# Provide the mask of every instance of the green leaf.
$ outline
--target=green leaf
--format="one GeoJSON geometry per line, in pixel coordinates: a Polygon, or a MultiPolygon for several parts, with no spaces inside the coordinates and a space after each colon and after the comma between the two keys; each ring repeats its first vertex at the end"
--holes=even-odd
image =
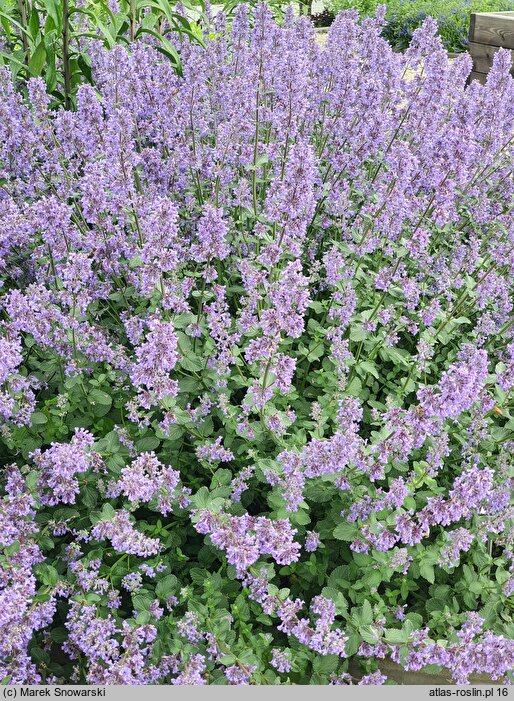
{"type": "Polygon", "coordinates": [[[145,592],[147,593],[137,593],[132,595],[132,602],[134,610],[139,613],[144,611],[148,611],[149,608],[152,603],[153,599],[152,594],[145,592]]]}
{"type": "Polygon", "coordinates": [[[269,162],[269,159],[267,154],[262,154],[257,157],[255,164],[258,168],[259,167],[269,162]]]}
{"type": "Polygon", "coordinates": [[[20,549],[20,545],[19,541],[14,541],[14,542],[10,544],[10,545],[3,548],[3,554],[7,556],[10,556],[16,554],[20,549]]]}
{"type": "Polygon", "coordinates": [[[339,657],[333,653],[329,655],[320,655],[315,657],[313,661],[313,668],[314,672],[324,677],[325,676],[335,673],[339,663],[339,657]]]}
{"type": "Polygon", "coordinates": [[[481,582],[479,581],[474,581],[476,582],[472,582],[468,585],[469,587],[469,591],[470,591],[474,594],[478,595],[482,592],[483,586],[481,582]]]}
{"type": "Polygon", "coordinates": [[[81,492],[81,498],[84,505],[90,510],[94,509],[98,501],[98,495],[97,490],[92,486],[87,484],[82,487],[81,492]]]}
{"type": "Polygon", "coordinates": [[[104,503],[101,513],[102,520],[111,520],[116,516],[116,512],[112,505],[109,503],[104,503]]]}
{"type": "Polygon", "coordinates": [[[371,624],[373,620],[372,608],[370,602],[366,599],[363,604],[361,609],[360,616],[362,623],[371,624]]]}
{"type": "Polygon", "coordinates": [[[296,525],[307,525],[311,520],[308,514],[305,510],[299,509],[298,511],[290,514],[289,516],[292,523],[296,525]]]}
{"type": "Polygon", "coordinates": [[[374,645],[378,643],[379,639],[379,630],[371,625],[367,625],[365,626],[359,627],[359,632],[363,640],[368,643],[374,645]]]}
{"type": "Polygon", "coordinates": [[[226,666],[230,666],[234,664],[235,663],[237,658],[232,654],[227,654],[220,657],[220,663],[226,666]]]}
{"type": "Polygon", "coordinates": [[[144,625],[149,623],[151,619],[151,615],[148,611],[144,610],[139,613],[138,614],[135,619],[135,622],[140,625],[144,625]]]}
{"type": "Polygon", "coordinates": [[[39,43],[34,52],[29,59],[28,68],[31,75],[35,77],[40,75],[41,72],[46,60],[46,50],[43,38],[39,43]]]}
{"type": "Polygon", "coordinates": [[[36,646],[30,648],[30,655],[33,660],[44,665],[48,665],[50,661],[50,658],[47,652],[41,648],[36,646]]]}
{"type": "Polygon", "coordinates": [[[59,575],[56,569],[52,566],[46,563],[41,563],[36,565],[34,569],[37,577],[44,585],[49,586],[53,586],[57,583],[59,579],[59,575]]]}
{"type": "Polygon", "coordinates": [[[46,88],[48,93],[53,93],[57,86],[57,77],[56,56],[55,51],[51,37],[45,36],[46,56],[46,76],[45,74],[46,88]]]}
{"type": "Polygon", "coordinates": [[[193,582],[200,585],[203,585],[209,575],[208,571],[204,569],[195,567],[190,570],[189,574],[193,582]]]}
{"type": "Polygon", "coordinates": [[[160,440],[154,436],[149,436],[139,439],[136,443],[136,447],[139,452],[146,452],[155,450],[160,444],[160,440]]]}
{"type": "Polygon", "coordinates": [[[54,642],[61,643],[67,640],[69,636],[68,630],[63,626],[58,627],[54,628],[50,631],[50,637],[54,642]]]}
{"type": "Polygon", "coordinates": [[[433,584],[435,580],[435,574],[433,565],[425,562],[421,562],[419,567],[421,576],[428,581],[433,584]]]}
{"type": "Polygon", "coordinates": [[[201,436],[206,437],[210,436],[212,434],[214,427],[213,421],[211,416],[207,416],[202,423],[194,427],[201,436]]]}
{"type": "Polygon", "coordinates": [[[98,389],[93,389],[89,394],[89,400],[93,407],[93,412],[95,416],[100,417],[106,415],[109,411],[111,407],[112,403],[112,399],[110,395],[103,391],[98,389]]]}
{"type": "Polygon", "coordinates": [[[183,435],[185,431],[184,427],[177,424],[172,424],[167,430],[165,434],[159,431],[157,434],[160,438],[165,438],[170,441],[175,441],[180,439],[183,435]]]}
{"type": "Polygon", "coordinates": [[[362,382],[358,377],[354,377],[349,383],[346,388],[346,393],[352,396],[356,397],[360,397],[362,393],[362,382]]]}
{"type": "Polygon", "coordinates": [[[93,403],[98,405],[111,407],[112,403],[112,399],[110,395],[103,391],[98,389],[93,389],[89,394],[90,399],[93,403]]]}
{"type": "Polygon", "coordinates": [[[309,351],[306,359],[310,362],[313,362],[323,356],[325,353],[324,342],[312,342],[309,347],[309,351]]]}
{"type": "Polygon", "coordinates": [[[344,522],[335,527],[333,534],[334,538],[345,541],[353,541],[358,534],[359,530],[356,524],[348,522],[344,522]]]}
{"type": "Polygon", "coordinates": [[[371,570],[362,577],[362,582],[364,582],[367,587],[378,587],[385,578],[379,570],[371,570]]]}
{"type": "Polygon", "coordinates": [[[155,590],[156,595],[160,600],[165,600],[172,596],[176,590],[178,585],[178,578],[174,575],[171,574],[164,577],[158,581],[155,590]]]}
{"type": "Polygon", "coordinates": [[[194,496],[193,494],[192,501],[194,505],[195,505],[197,509],[205,509],[209,507],[210,501],[210,492],[206,486],[202,486],[194,496]]]}
{"type": "Polygon", "coordinates": [[[388,360],[392,361],[395,365],[399,365],[405,368],[409,368],[409,363],[408,358],[411,356],[405,351],[390,347],[382,347],[379,352],[379,354],[384,360],[388,360]]]}
{"type": "Polygon", "coordinates": [[[90,62],[88,57],[82,54],[80,54],[78,58],[78,65],[84,76],[89,83],[93,84],[92,69],[90,62]]]}
{"type": "Polygon", "coordinates": [[[366,377],[366,374],[370,374],[377,379],[379,378],[379,374],[376,368],[375,364],[367,361],[363,361],[356,364],[356,369],[359,374],[366,377]]]}
{"type": "Polygon", "coordinates": [[[39,412],[35,411],[31,416],[31,423],[33,426],[36,425],[42,425],[48,423],[48,418],[43,412],[39,412]]]}
{"type": "Polygon", "coordinates": [[[48,16],[51,20],[54,28],[60,34],[62,30],[62,9],[58,1],[59,0],[43,0],[42,4],[48,16]]]}
{"type": "Polygon", "coordinates": [[[230,485],[233,477],[233,474],[229,469],[219,468],[214,474],[211,483],[211,489],[216,489],[217,487],[230,485]]]}
{"type": "Polygon", "coordinates": [[[33,40],[35,41],[39,31],[40,26],[39,21],[39,16],[37,11],[34,7],[30,14],[28,25],[29,30],[33,40]]]}
{"type": "Polygon", "coordinates": [[[26,484],[27,488],[29,491],[33,491],[37,486],[39,482],[39,478],[41,476],[35,471],[31,471],[26,477],[26,484]]]}
{"type": "Polygon", "coordinates": [[[361,642],[361,637],[358,632],[354,631],[350,631],[348,635],[348,639],[345,646],[345,651],[348,657],[354,656],[357,652],[360,646],[361,642]]]}
{"type": "Polygon", "coordinates": [[[336,611],[337,615],[346,617],[348,610],[347,602],[343,594],[339,591],[330,587],[324,587],[321,593],[324,597],[329,599],[333,602],[336,607],[336,611]]]}
{"type": "Polygon", "coordinates": [[[385,631],[385,638],[387,642],[394,643],[406,643],[409,637],[406,631],[395,629],[390,629],[385,631]]]}
{"type": "Polygon", "coordinates": [[[196,372],[202,370],[204,366],[204,362],[198,357],[192,354],[181,357],[180,363],[181,367],[190,372],[196,372]]]}
{"type": "Polygon", "coordinates": [[[357,326],[352,326],[350,333],[350,339],[353,341],[359,342],[364,340],[369,337],[370,334],[359,325],[357,326]]]}

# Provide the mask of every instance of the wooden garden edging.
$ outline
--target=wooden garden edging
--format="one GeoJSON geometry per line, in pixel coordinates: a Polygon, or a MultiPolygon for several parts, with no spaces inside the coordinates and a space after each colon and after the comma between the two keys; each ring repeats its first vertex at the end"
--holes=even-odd
{"type": "Polygon", "coordinates": [[[493,61],[494,55],[500,47],[510,49],[514,61],[514,11],[508,12],[480,13],[471,14],[469,37],[469,51],[473,60],[473,70],[470,76],[470,80],[476,79],[483,84],[485,80],[493,61]]]}
{"type": "MultiPolygon", "coordinates": [[[[399,665],[390,660],[377,659],[376,661],[382,673],[386,675],[388,679],[400,685],[432,685],[439,686],[454,685],[449,670],[443,670],[437,674],[420,671],[406,671],[399,665]]],[[[494,681],[487,675],[482,674],[478,675],[470,675],[470,684],[486,685],[502,685],[501,681],[494,681]]],[[[349,667],[349,671],[356,679],[360,679],[364,675],[357,662],[351,661],[349,667]]]]}

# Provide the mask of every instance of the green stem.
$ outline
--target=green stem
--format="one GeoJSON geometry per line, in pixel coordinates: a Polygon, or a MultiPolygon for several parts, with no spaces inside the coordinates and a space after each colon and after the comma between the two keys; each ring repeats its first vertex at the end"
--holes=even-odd
{"type": "Polygon", "coordinates": [[[62,59],[63,63],[64,89],[65,105],[65,109],[70,110],[71,108],[71,69],[70,62],[69,39],[69,5],[68,0],[63,0],[63,27],[62,31],[63,53],[62,59]]]}

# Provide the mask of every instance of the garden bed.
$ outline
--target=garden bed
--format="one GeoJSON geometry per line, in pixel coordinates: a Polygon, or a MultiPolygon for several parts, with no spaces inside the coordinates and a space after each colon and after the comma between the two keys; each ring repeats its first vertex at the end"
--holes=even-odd
{"type": "Polygon", "coordinates": [[[0,659],[3,684],[344,685],[348,684],[514,682],[514,216],[514,86],[507,53],[496,58],[486,87],[466,86],[466,61],[450,61],[432,20],[415,31],[407,55],[396,53],[382,35],[381,21],[340,14],[322,53],[305,18],[276,23],[268,6],[239,7],[230,21],[193,28],[184,18],[175,49],[159,8],[138,5],[112,15],[105,47],[69,22],[55,31],[62,15],[31,20],[31,41],[10,37],[18,52],[0,72],[0,659]],[[58,61],[45,46],[59,41],[58,61]]]}

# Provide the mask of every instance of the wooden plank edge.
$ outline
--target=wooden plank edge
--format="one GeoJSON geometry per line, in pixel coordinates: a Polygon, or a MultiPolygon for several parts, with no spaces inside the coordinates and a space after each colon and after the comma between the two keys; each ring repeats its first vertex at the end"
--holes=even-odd
{"type": "Polygon", "coordinates": [[[472,82],[474,80],[478,80],[483,86],[485,83],[487,78],[487,74],[483,73],[480,73],[476,71],[472,71],[469,76],[468,79],[468,84],[472,82]]]}
{"type": "Polygon", "coordinates": [[[473,42],[475,29],[476,17],[476,13],[471,13],[470,18],[470,27],[468,37],[469,38],[469,42],[473,42]]]}
{"type": "Polygon", "coordinates": [[[506,48],[509,49],[514,49],[514,11],[511,16],[505,17],[498,15],[483,13],[475,13],[470,28],[470,41],[477,43],[506,48]]]}

